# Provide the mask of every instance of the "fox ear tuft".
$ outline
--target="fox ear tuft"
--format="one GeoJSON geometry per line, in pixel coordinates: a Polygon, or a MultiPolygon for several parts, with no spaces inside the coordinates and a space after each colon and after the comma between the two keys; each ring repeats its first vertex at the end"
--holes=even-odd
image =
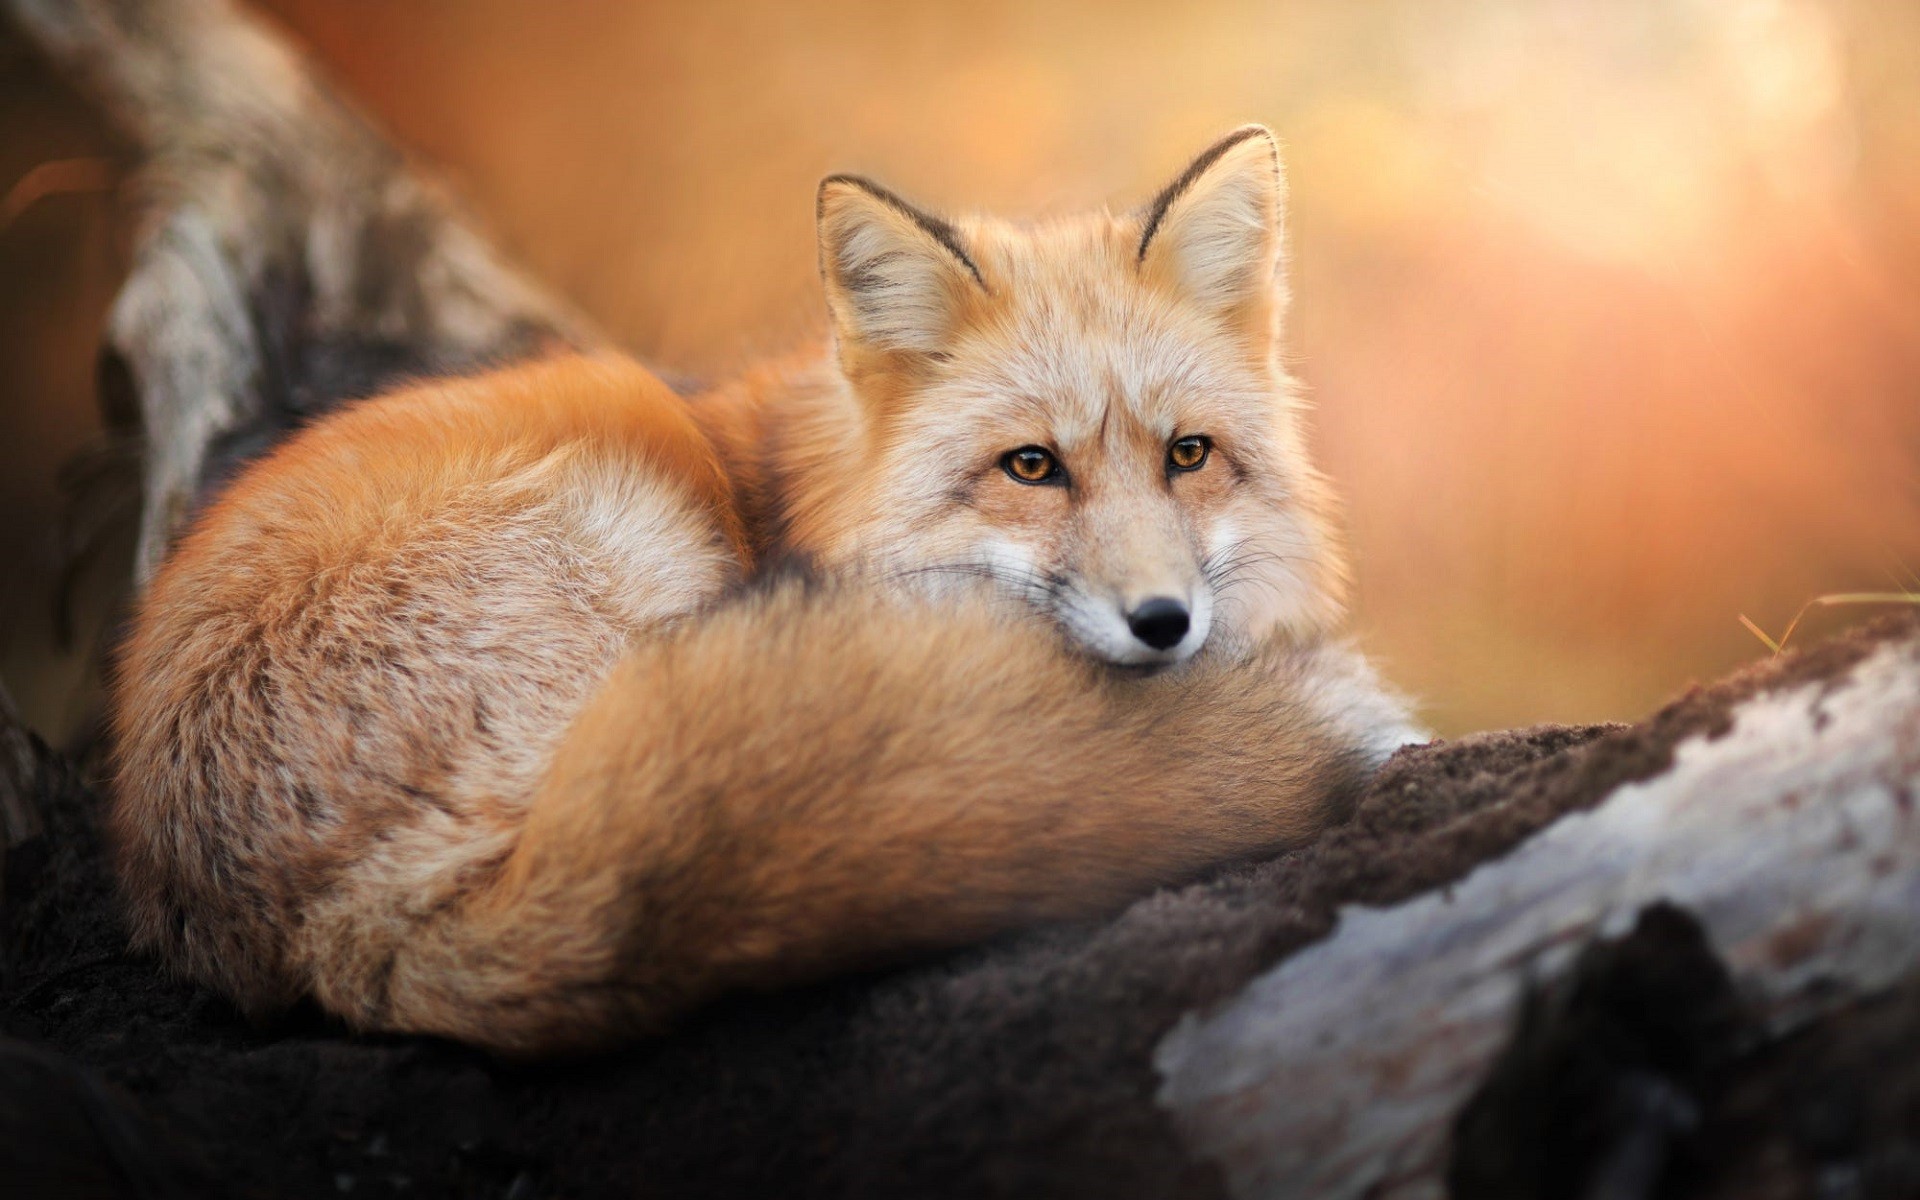
{"type": "Polygon", "coordinates": [[[951,224],[919,210],[881,186],[856,176],[834,175],[822,181],[817,199],[821,268],[830,311],[843,356],[875,351],[884,354],[937,355],[945,349],[968,304],[985,290],[982,275],[951,224]]]}
{"type": "Polygon", "coordinates": [[[1285,187],[1276,138],[1265,126],[1247,125],[1224,137],[1194,160],[1180,176],[1157,196],[1146,212],[1137,254],[1141,270],[1162,280],[1210,312],[1231,319],[1270,319],[1284,299],[1278,277],[1285,246],[1282,221],[1285,187]]]}

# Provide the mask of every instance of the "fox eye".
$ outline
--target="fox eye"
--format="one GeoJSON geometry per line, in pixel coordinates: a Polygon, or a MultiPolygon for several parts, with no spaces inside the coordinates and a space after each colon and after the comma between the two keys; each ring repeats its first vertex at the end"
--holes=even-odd
{"type": "Polygon", "coordinates": [[[1168,450],[1168,461],[1171,468],[1180,471],[1192,471],[1202,466],[1209,456],[1211,446],[1210,439],[1203,436],[1196,435],[1179,438],[1171,443],[1168,450]]]}
{"type": "Polygon", "coordinates": [[[1046,484],[1057,481],[1062,475],[1057,461],[1051,452],[1039,446],[1027,446],[1008,452],[1002,459],[1002,465],[1007,474],[1020,483],[1032,485],[1046,484]]]}

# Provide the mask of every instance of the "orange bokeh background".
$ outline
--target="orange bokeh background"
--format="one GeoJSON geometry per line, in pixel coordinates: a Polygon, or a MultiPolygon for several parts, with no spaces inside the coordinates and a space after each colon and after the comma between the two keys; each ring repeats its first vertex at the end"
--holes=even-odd
{"type": "MultiPolygon", "coordinates": [[[[1777,632],[1805,599],[1826,591],[1920,587],[1920,7],[1888,0],[1675,0],[1099,3],[575,3],[274,0],[266,6],[397,139],[443,169],[488,227],[532,270],[647,360],[675,371],[713,375],[819,334],[811,211],[814,180],[833,169],[865,170],[932,206],[1018,213],[1140,201],[1218,133],[1248,119],[1272,124],[1286,142],[1292,189],[1292,360],[1316,403],[1316,445],[1347,499],[1358,563],[1361,634],[1442,730],[1636,716],[1676,688],[1766,652],[1736,614],[1777,632]]],[[[22,514],[42,512],[51,451],[85,435],[87,350],[114,271],[102,201],[48,199],[0,233],[0,352],[27,364],[5,402],[0,459],[42,446],[8,487],[22,514]]],[[[100,138],[24,86],[0,94],[5,111],[38,114],[0,147],[1,187],[40,158],[87,152],[100,138]]],[[[34,638],[39,609],[16,587],[0,670],[50,724],[65,711],[34,638]]],[[[24,562],[30,539],[12,529],[0,549],[24,562]]]]}

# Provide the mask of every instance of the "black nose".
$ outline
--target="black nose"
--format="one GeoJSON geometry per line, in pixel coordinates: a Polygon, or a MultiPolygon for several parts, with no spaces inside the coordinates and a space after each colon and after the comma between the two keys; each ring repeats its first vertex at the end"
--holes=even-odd
{"type": "Polygon", "coordinates": [[[1127,614],[1127,622],[1131,631],[1140,641],[1157,650],[1166,650],[1178,644],[1185,637],[1190,625],[1189,613],[1184,603],[1171,598],[1156,597],[1147,600],[1127,614]]]}

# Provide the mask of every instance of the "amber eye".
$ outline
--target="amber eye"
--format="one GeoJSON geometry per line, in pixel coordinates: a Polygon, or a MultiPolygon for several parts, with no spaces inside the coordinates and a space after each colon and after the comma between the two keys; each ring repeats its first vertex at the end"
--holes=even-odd
{"type": "Polygon", "coordinates": [[[1168,450],[1168,460],[1171,467],[1176,470],[1187,471],[1195,470],[1204,464],[1209,456],[1211,444],[1209,439],[1198,435],[1183,437],[1172,442],[1168,450]]]}
{"type": "Polygon", "coordinates": [[[1002,466],[1009,475],[1017,481],[1026,484],[1041,484],[1053,482],[1061,475],[1058,464],[1052,453],[1038,446],[1026,446],[1007,453],[1002,460],[1002,466]]]}

